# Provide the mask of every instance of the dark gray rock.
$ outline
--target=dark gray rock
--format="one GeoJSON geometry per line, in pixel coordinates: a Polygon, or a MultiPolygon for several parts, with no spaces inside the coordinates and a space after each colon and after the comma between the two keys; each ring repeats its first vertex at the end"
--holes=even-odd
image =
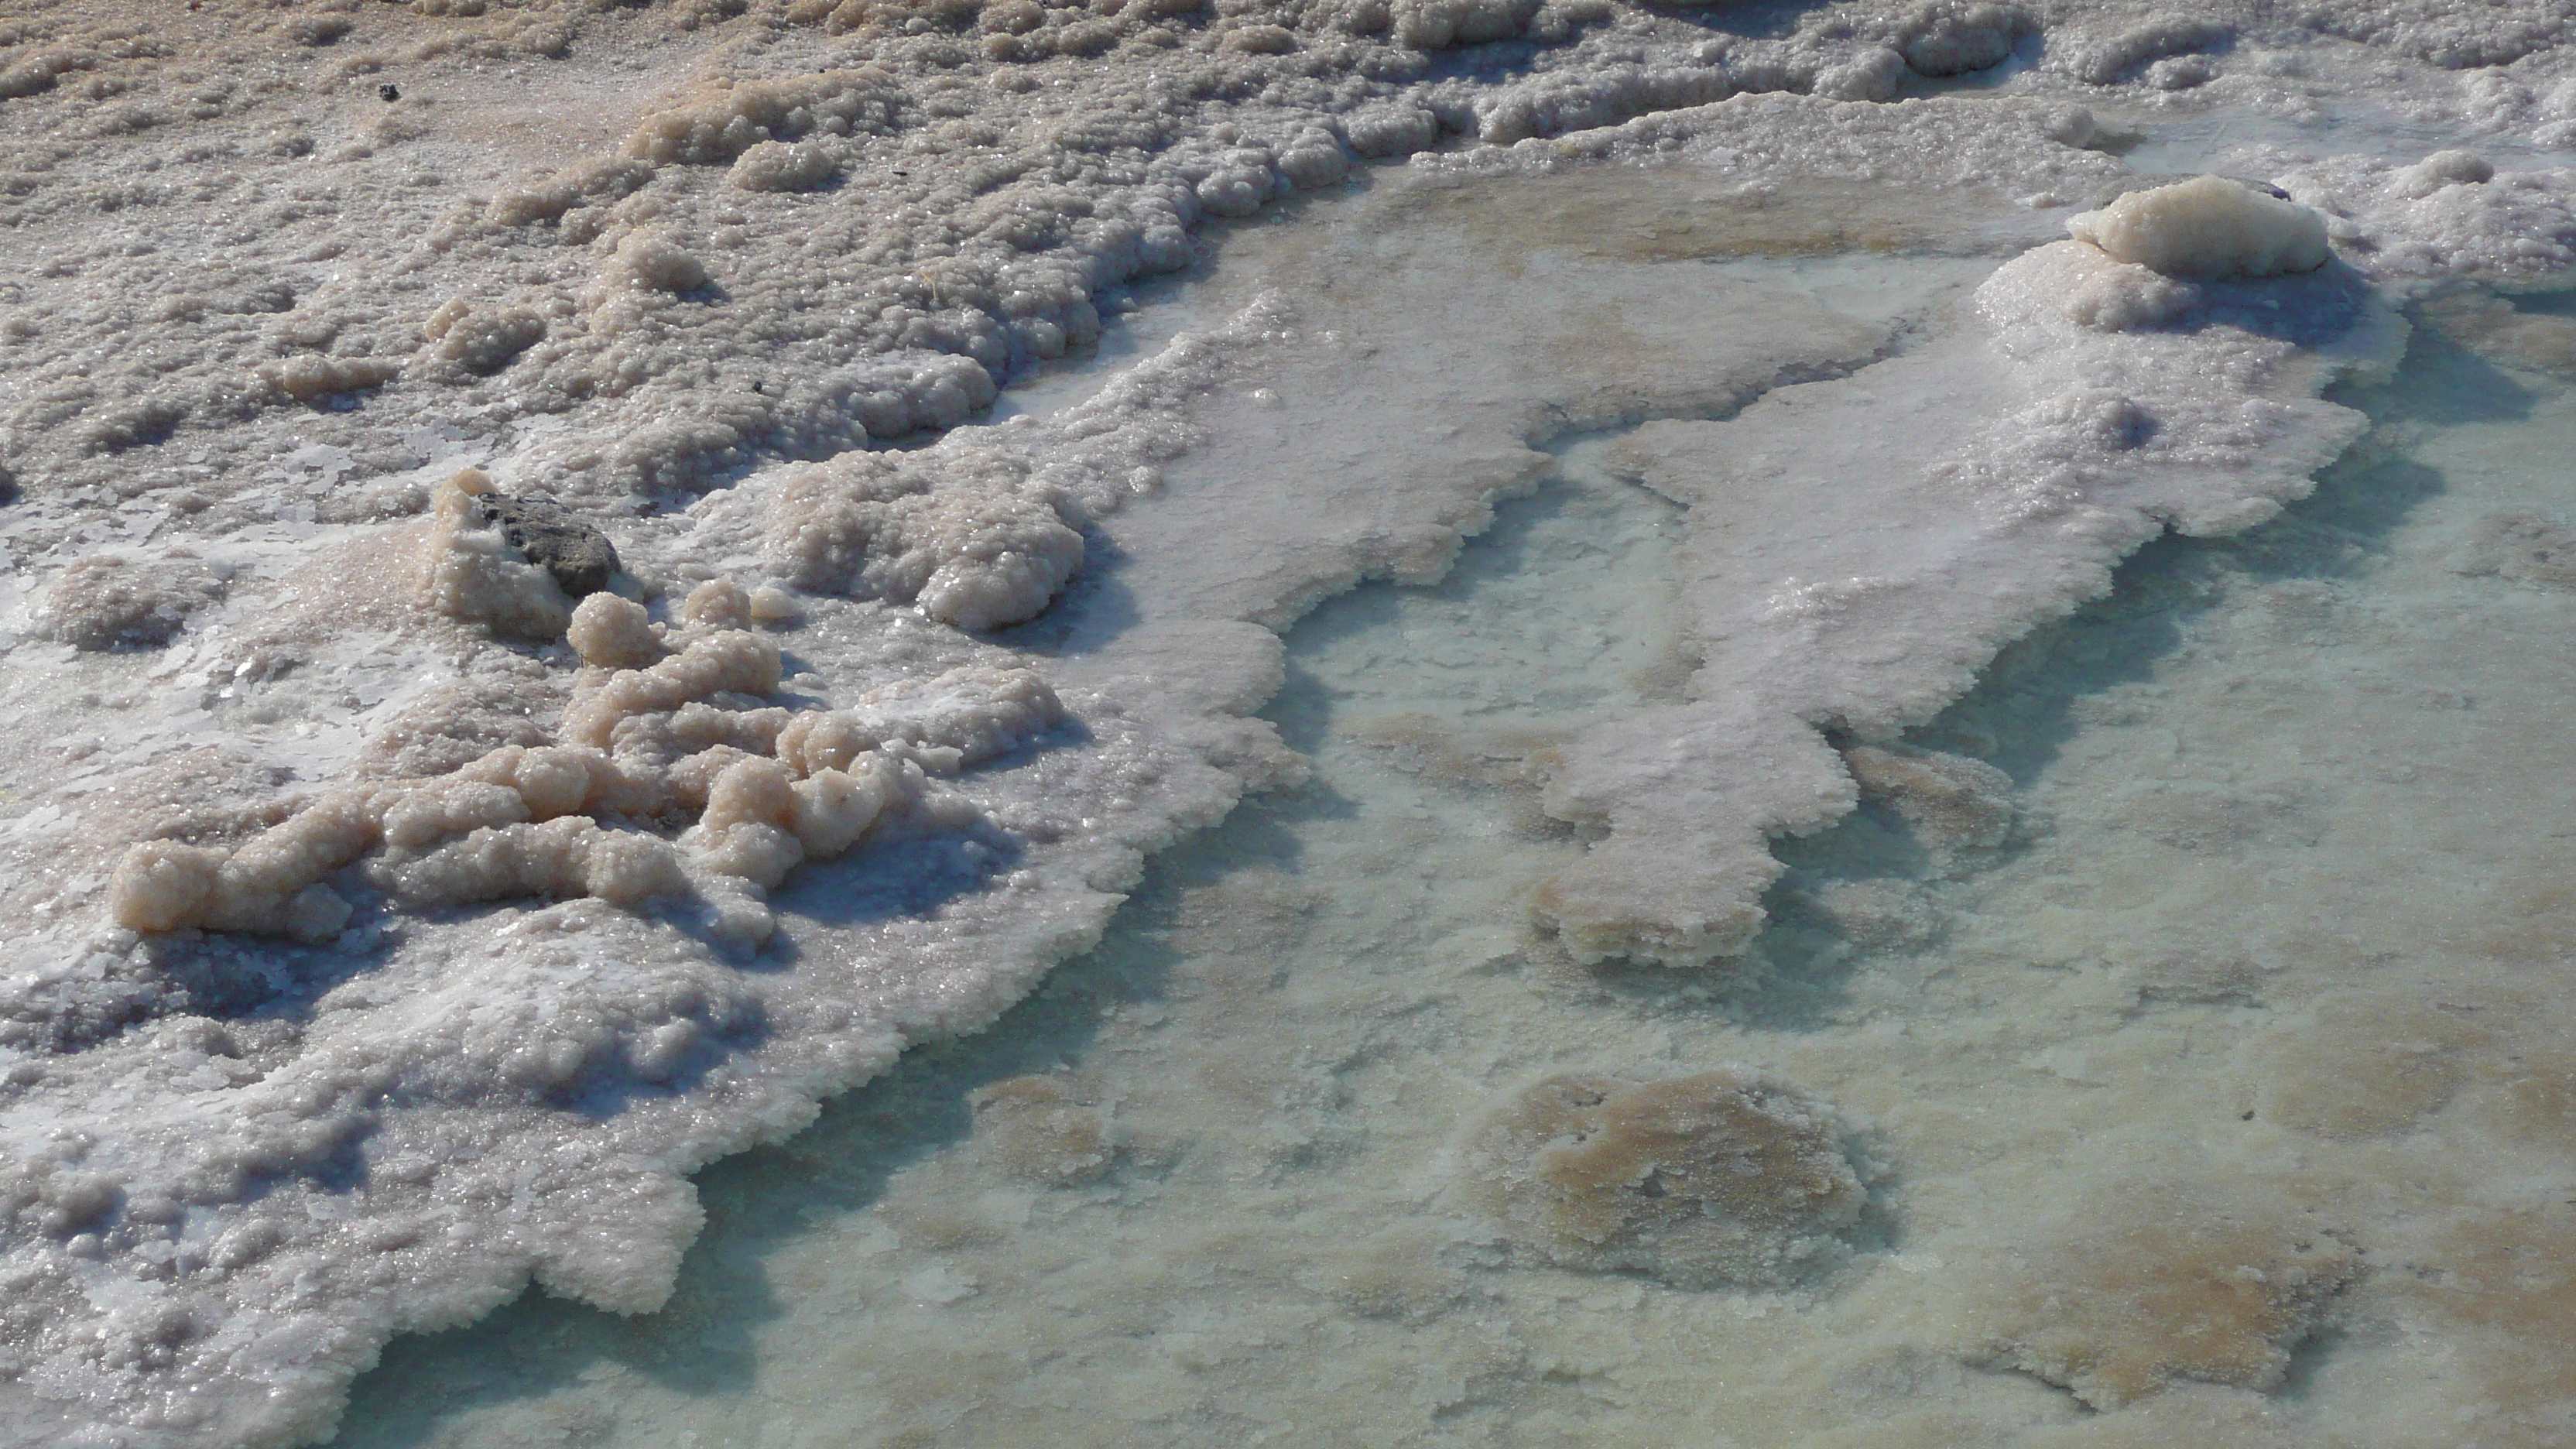
{"type": "Polygon", "coordinates": [[[609,588],[611,575],[622,566],[608,537],[559,503],[544,497],[515,497],[496,493],[483,495],[477,502],[484,522],[498,527],[508,542],[531,562],[548,570],[566,595],[576,601],[609,588]]]}

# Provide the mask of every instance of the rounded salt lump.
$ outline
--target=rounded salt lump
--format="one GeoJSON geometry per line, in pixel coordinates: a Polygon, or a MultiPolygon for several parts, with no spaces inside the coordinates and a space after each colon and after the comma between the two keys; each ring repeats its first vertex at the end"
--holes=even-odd
{"type": "Polygon", "coordinates": [[[2128,193],[2101,208],[2068,219],[2068,232],[2120,261],[2138,263],[2167,276],[2198,279],[2254,278],[2315,270],[2329,258],[2325,223],[2317,212],[2224,177],[2203,175],[2172,185],[2128,193]]]}
{"type": "Polygon", "coordinates": [[[1867,1200],[1863,1166],[1855,1164],[1848,1127],[1832,1108],[1786,1080],[1753,1069],[1726,1067],[1683,1077],[1651,1078],[1595,1071],[1552,1076],[1514,1094],[1473,1129],[1462,1153],[1472,1199],[1505,1227],[1517,1246],[1561,1266],[1598,1271],[1638,1270],[1679,1286],[1780,1286],[1843,1258],[1867,1200]]]}

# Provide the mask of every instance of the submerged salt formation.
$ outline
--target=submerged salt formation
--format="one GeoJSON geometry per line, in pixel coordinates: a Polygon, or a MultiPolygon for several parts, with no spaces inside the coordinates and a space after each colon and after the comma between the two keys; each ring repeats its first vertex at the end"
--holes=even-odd
{"type": "Polygon", "coordinates": [[[1547,793],[1551,814],[1610,826],[1609,838],[1542,886],[1534,910],[1580,960],[1625,957],[1687,967],[1741,951],[1765,918],[1756,898],[1778,874],[1763,837],[1812,828],[1852,808],[1853,784],[1812,727],[1828,721],[1866,740],[1886,740],[1953,700],[2001,643],[2107,589],[2113,564],[2170,524],[2188,533],[2229,533],[2267,519],[2358,433],[2359,415],[2315,396],[2337,373],[2390,367],[2405,330],[2359,278],[2326,270],[2259,281],[2180,283],[2164,273],[2212,277],[2272,262],[2316,221],[2301,208],[2212,177],[2214,204],[2192,185],[2146,192],[2116,239],[2157,263],[2124,262],[2085,239],[2040,246],[2000,268],[1977,289],[1981,324],[1842,380],[1774,391],[1732,421],[1653,423],[1621,446],[1622,467],[1680,504],[1707,542],[1705,574],[1684,599],[1710,646],[1700,668],[1706,701],[1598,728],[1571,746],[1547,793]],[[1754,516],[1800,520],[1755,538],[1741,524],[1754,516]],[[1820,430],[1812,417],[1853,408],[1857,426],[1820,430]],[[1711,817],[1745,821],[1742,833],[1711,835],[1711,817]]]}
{"type": "Polygon", "coordinates": [[[2295,1349],[2321,1328],[2334,1298],[2363,1272],[2361,1259],[2350,1247],[2281,1205],[2212,1207],[2208,1197],[2142,1185],[2066,1223],[2054,1224],[1998,1288],[1979,1356],[2065,1387],[2093,1409],[2113,1410],[2186,1379],[2268,1391],[2282,1382],[2295,1349]]]}
{"type": "Polygon", "coordinates": [[[1597,1072],[1553,1076],[1517,1092],[1474,1128],[1458,1154],[1470,1196],[1497,1220],[1515,1246],[1542,1260],[1581,1269],[1634,1271],[1681,1286],[1784,1287],[1843,1261],[1868,1201],[1867,1181],[1878,1169],[1853,1145],[1852,1130],[1833,1109],[1786,1081],[1747,1068],[1728,1068],[1658,1079],[1597,1072]]]}

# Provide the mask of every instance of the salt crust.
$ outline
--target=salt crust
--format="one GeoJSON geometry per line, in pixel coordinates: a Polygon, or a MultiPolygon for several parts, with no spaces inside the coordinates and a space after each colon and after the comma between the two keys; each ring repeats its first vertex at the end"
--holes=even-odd
{"type": "Polygon", "coordinates": [[[2360,416],[2314,398],[2337,369],[2391,365],[2404,330],[2349,272],[2258,282],[2180,284],[2079,240],[2040,247],[2001,267],[1977,293],[1982,326],[1838,382],[1774,392],[1732,422],[1650,424],[1621,450],[1640,479],[1691,507],[1690,527],[1722,559],[1745,516],[1810,518],[1738,570],[1714,570],[1685,599],[1710,647],[1699,673],[1706,701],[1599,728],[1571,745],[1545,796],[1550,814],[1610,826],[1609,837],[1540,888],[1534,911],[1578,959],[1624,958],[1694,966],[1737,952],[1766,919],[1757,897],[1779,874],[1763,838],[1812,828],[1853,808],[1854,783],[1812,728],[1828,725],[1884,740],[1955,699],[2000,644],[2107,588],[2112,564],[2168,525],[2196,533],[2232,532],[2266,519],[2359,431],[2360,416]],[[1854,408],[1867,423],[1827,435],[1805,419],[1822,406],[1854,408]],[[1814,479],[1889,480],[1874,486],[1816,489],[1814,479]]]}
{"type": "MultiPolygon", "coordinates": [[[[2165,7],[1924,3],[1812,7],[1782,36],[1755,39],[1604,4],[1351,4],[1215,16],[1158,2],[1092,12],[764,2],[740,7],[664,6],[632,27],[749,36],[626,134],[459,198],[401,182],[465,120],[424,93],[384,107],[367,78],[396,50],[420,64],[564,54],[574,33],[622,24],[573,5],[506,7],[438,26],[372,11],[333,17],[344,62],[321,85],[371,139],[332,160],[357,188],[311,187],[285,170],[315,157],[312,124],[247,91],[213,102],[186,93],[171,56],[218,57],[243,38],[214,29],[218,6],[130,30],[68,26],[28,34],[12,88],[29,123],[66,138],[50,170],[24,170],[27,215],[138,205],[131,180],[92,175],[68,74],[216,134],[277,220],[230,271],[190,277],[159,261],[96,251],[11,312],[37,387],[10,416],[12,464],[76,486],[107,481],[116,457],[304,434],[364,452],[382,447],[359,419],[261,412],[383,388],[379,412],[416,420],[459,408],[591,415],[547,452],[554,494],[693,489],[755,457],[810,456],[959,419],[942,390],[979,391],[951,362],[999,379],[1083,341],[1098,290],[1183,264],[1195,222],[1339,182],[1354,156],[1406,156],[1461,130],[1493,143],[1548,137],[1747,93],[1889,100],[1904,76],[1949,77],[2036,55],[2032,87],[2075,97],[2264,33],[2255,18],[2178,14],[2165,7]],[[688,288],[628,290],[620,250],[634,232],[660,233],[725,286],[721,312],[688,288]],[[1434,78],[1425,51],[1475,37],[1537,41],[1528,75],[1498,81],[1434,78]],[[352,205],[404,216],[383,242],[330,222],[352,205]],[[296,254],[330,234],[339,246],[385,250],[329,268],[296,254]],[[221,365],[140,368],[117,353],[153,349],[221,365]],[[1084,67],[1082,86],[1021,85],[1049,65],[1084,67]],[[755,190],[706,191],[691,172],[716,166],[755,190]],[[154,315],[88,302],[168,297],[154,315]]],[[[2455,62],[2458,20],[2437,5],[2338,6],[2335,30],[2438,65],[2455,62]]],[[[2548,15],[2522,5],[2479,40],[2522,56],[2548,47],[2548,15]]],[[[2538,97],[2546,76],[2513,82],[2538,97]]]]}
{"type": "MultiPolygon", "coordinates": [[[[1506,27],[1563,48],[1519,82],[1424,81],[1420,56],[1374,42],[1398,17],[1364,4],[1289,26],[1133,5],[1104,29],[1082,13],[1001,7],[975,38],[998,83],[971,88],[984,63],[945,35],[900,36],[925,11],[797,4],[786,18],[871,45],[882,68],[822,67],[824,79],[724,76],[638,127],[628,155],[577,160],[437,216],[372,181],[406,257],[354,258],[330,278],[287,251],[353,232],[325,202],[279,200],[239,267],[171,285],[166,262],[71,246],[0,325],[33,352],[5,443],[13,470],[43,480],[47,507],[19,541],[59,542],[86,516],[54,496],[162,466],[165,446],[260,458],[290,429],[364,442],[321,403],[374,387],[391,417],[438,408],[583,409],[574,435],[547,444],[548,485],[605,494],[686,487],[757,457],[816,453],[967,418],[1012,369],[1081,343],[1094,290],[1184,261],[1188,226],[1340,175],[1347,154],[1405,155],[1451,130],[1534,137],[1745,90],[1887,95],[1890,51],[1937,69],[2022,28],[1988,7],[1921,6],[1893,26],[1853,27],[1821,7],[1782,40],[1710,44],[1635,13],[1523,6],[1407,10],[1415,45],[1506,27]],[[685,167],[725,165],[764,141],[821,146],[883,202],[884,227],[763,212],[754,226],[692,219],[685,167]],[[1012,66],[1125,46],[1075,112],[1038,107],[1012,66]],[[738,326],[708,324],[703,278],[731,288],[738,326]],[[167,297],[150,316],[73,297],[167,297]],[[798,314],[865,319],[815,335],[798,314]],[[1127,83],[1148,69],[1185,76],[1179,88],[1127,83]],[[753,238],[769,269],[722,260],[753,238]],[[159,348],[177,369],[124,365],[159,348]],[[382,365],[419,344],[422,367],[382,365]]],[[[390,1331],[470,1320],[525,1279],[624,1310],[658,1303],[696,1214],[679,1172],[802,1120],[813,1097],[877,1071],[900,1044],[899,1015],[759,994],[663,921],[573,902],[535,914],[499,976],[469,948],[433,944],[334,995],[302,1041],[279,1048],[257,1027],[181,1017],[100,1055],[51,1057],[21,1106],[69,1132],[29,1167],[5,1328],[33,1390],[145,1442],[278,1443],[321,1432],[338,1389],[390,1331]],[[581,1136],[559,1105],[579,1083],[692,1082],[703,1084],[581,1136]],[[296,1213],[327,1165],[353,1152],[369,1164],[360,1213],[296,1213]],[[134,1293],[104,1301],[74,1286],[89,1262],[168,1262],[182,1293],[139,1268],[134,1293]],[[88,1103],[108,1076],[169,1110],[113,1126],[88,1103]],[[760,1030],[782,1042],[759,1074],[718,1069],[760,1030]],[[240,1061],[250,1084],[202,1100],[187,1080],[240,1061]]],[[[2366,242],[2370,275],[2543,275],[2567,261],[2565,200],[2552,182],[2316,162],[2283,184],[2366,242]]],[[[72,136],[31,206],[186,204],[113,174],[148,118],[172,46],[151,36],[74,27],[6,39],[40,48],[0,69],[9,120],[72,136]],[[91,119],[65,79],[144,87],[114,126],[91,119]]],[[[1503,170],[1681,151],[1754,115],[1774,151],[1737,157],[1751,174],[1794,175],[1802,138],[1867,169],[1869,107],[1761,96],[1454,163],[1503,170]]],[[[1047,921],[969,901],[960,909],[994,940],[959,957],[938,931],[919,932],[913,1018],[955,1028],[987,1017],[1097,922],[1097,887],[1066,877],[1047,921]]],[[[2113,437],[2186,435],[2148,397],[2108,385],[2033,409],[2045,427],[2037,481],[1971,462],[1956,476],[1997,517],[2045,515],[2113,437]]],[[[2395,4],[2339,11],[2340,32],[2436,64],[2492,63],[2545,50],[2549,16],[2457,17],[2395,4]]],[[[2105,80],[2225,43],[2221,31],[2102,7],[2061,20],[2069,34],[2107,34],[2105,80]]],[[[727,756],[719,824],[699,838],[748,868],[780,858],[778,775],[727,756]]],[[[13,1000],[109,1003],[131,968],[115,935],[12,984],[13,1000]]],[[[556,828],[543,847],[455,858],[456,876],[554,891],[583,815],[475,829],[556,828]]],[[[1099,881],[1231,796],[1201,765],[1096,863],[1099,881]]],[[[185,100],[165,102],[276,162],[220,161],[250,171],[311,153],[256,100],[185,100]]],[[[1823,628],[1890,592],[1859,574],[1791,582],[1762,608],[1779,626],[1823,628]]],[[[564,54],[579,11],[533,7],[489,20],[466,44],[564,54]]],[[[1849,798],[1848,777],[1795,758],[1779,805],[1718,814],[1791,825],[1849,798]]],[[[420,154],[426,114],[413,102],[376,120],[341,165],[420,154]]],[[[1987,177],[2025,174],[2029,143],[1938,106],[1903,108],[1963,139],[1994,135],[1987,177]]],[[[2109,327],[2033,304],[2011,326],[2127,337],[2196,315],[2188,306],[2109,327]]],[[[1026,600],[1045,576],[1000,549],[958,597],[1026,600]]],[[[405,23],[364,12],[275,17],[299,46],[405,23]]],[[[2291,416],[2252,415],[2214,457],[2332,431],[2291,416]]],[[[362,807],[277,842],[286,865],[369,827],[362,807]]],[[[765,709],[701,701],[712,756],[765,709]]],[[[2248,512],[2193,498],[2172,515],[2192,526],[2241,526],[2248,512]]],[[[428,840],[499,794],[422,805],[428,840]]],[[[1107,798],[1145,775],[1105,766],[1072,789],[1107,798]]],[[[14,1396],[5,1412],[31,1438],[55,1411],[14,1396]]],[[[1032,512],[1010,505],[999,537],[1046,537],[1032,512]]],[[[2080,144],[2091,121],[2058,103],[2056,139],[2080,144]]],[[[742,208],[815,199],[727,187],[742,208]]],[[[515,592],[459,572],[458,601],[515,592]]],[[[1110,753],[1144,736],[1095,714],[1110,753]]],[[[16,1020],[48,1032],[77,1016],[34,1007],[16,1020]]],[[[2059,182],[2105,158],[2041,159],[2059,182]]],[[[1734,925],[1680,932],[1685,957],[1734,925]]],[[[705,544],[750,539],[713,514],[705,544]]],[[[1936,146],[1905,164],[1970,166],[1936,146]]],[[[1759,720],[1749,761],[1781,739],[1759,720]]],[[[1074,491],[1134,485],[1110,470],[1074,491]]],[[[888,501],[864,483],[850,509],[888,501]]]]}
{"type": "MultiPolygon", "coordinates": [[[[850,710],[793,714],[779,707],[710,705],[713,700],[770,695],[781,681],[776,642],[749,631],[749,594],[729,581],[708,581],[687,598],[681,634],[657,635],[635,605],[606,593],[586,601],[574,645],[603,672],[565,711],[558,746],[504,746],[440,780],[334,791],[233,852],[157,840],[130,850],[112,880],[109,911],[116,924],[147,934],[201,927],[330,942],[349,921],[351,905],[323,881],[383,846],[367,877],[395,901],[419,908],[522,897],[595,897],[624,907],[691,890],[684,866],[774,889],[798,863],[841,856],[889,814],[925,805],[925,771],[947,775],[1030,740],[1063,718],[1055,693],[1032,673],[966,669],[863,693],[850,710]],[[675,844],[648,831],[698,813],[675,844]]],[[[543,571],[498,556],[457,525],[490,480],[471,469],[442,485],[426,573],[431,602],[443,612],[523,631],[537,617],[560,626],[567,612],[543,571]]],[[[754,913],[749,934],[764,939],[769,926],[754,913]]],[[[951,824],[957,807],[929,804],[951,824]]]]}

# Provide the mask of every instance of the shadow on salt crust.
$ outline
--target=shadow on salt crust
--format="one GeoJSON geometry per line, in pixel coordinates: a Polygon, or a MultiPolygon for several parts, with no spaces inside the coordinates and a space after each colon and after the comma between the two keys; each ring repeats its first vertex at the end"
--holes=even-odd
{"type": "Polygon", "coordinates": [[[1661,1080],[1594,1071],[1554,1076],[1520,1090],[1472,1129],[1459,1159],[1466,1176],[1465,1196],[1501,1224],[1515,1246],[1539,1260],[1592,1271],[1634,1270],[1680,1286],[1784,1287],[1845,1261],[1868,1204],[1868,1182],[1879,1170],[1853,1142],[1851,1129],[1831,1107],[1784,1080],[1751,1069],[1732,1067],[1661,1080]]]}
{"type": "Polygon", "coordinates": [[[2293,1350],[2319,1328],[2334,1297],[2362,1274],[2360,1256],[2291,1206],[2261,1206],[2237,1183],[2206,1198],[2163,1185],[2104,1183],[2071,1218],[2012,1235],[2009,1241],[2036,1245],[1998,1254],[1983,1304],[1972,1311],[1978,1343],[1971,1360],[2024,1372],[2066,1389],[2092,1408],[2113,1409],[2156,1393],[2176,1380],[2196,1380],[2254,1390],[2273,1390],[2287,1374],[2293,1350]]]}

